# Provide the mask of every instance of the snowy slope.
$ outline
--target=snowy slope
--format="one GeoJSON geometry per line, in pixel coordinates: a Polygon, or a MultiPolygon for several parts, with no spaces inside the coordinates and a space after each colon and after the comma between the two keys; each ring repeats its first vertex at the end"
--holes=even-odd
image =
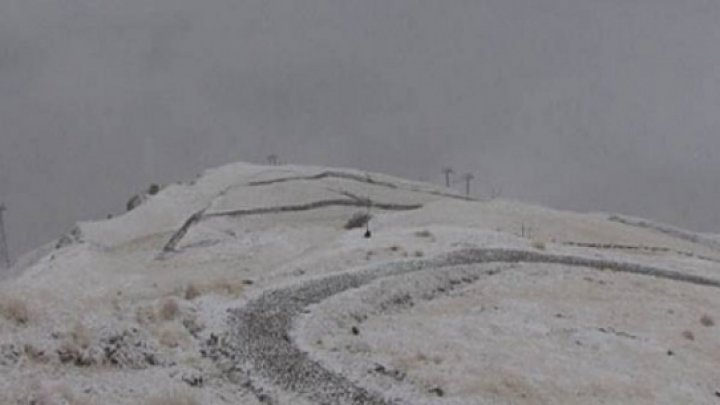
{"type": "Polygon", "coordinates": [[[609,215],[564,212],[508,200],[474,201],[440,187],[356,170],[298,166],[261,166],[239,163],[208,171],[192,182],[169,186],[129,213],[106,221],[80,223],[69,236],[30,255],[13,269],[18,275],[0,284],[0,403],[141,404],[372,403],[677,403],[711,403],[720,390],[719,351],[720,255],[713,238],[641,220],[609,215]],[[371,211],[372,239],[363,238],[364,228],[346,230],[344,226],[354,213],[371,211]]]}

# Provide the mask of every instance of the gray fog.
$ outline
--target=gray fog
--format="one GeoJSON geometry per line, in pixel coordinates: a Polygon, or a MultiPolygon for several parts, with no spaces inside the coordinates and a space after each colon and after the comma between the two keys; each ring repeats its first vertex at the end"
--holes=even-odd
{"type": "Polygon", "coordinates": [[[358,167],[443,184],[442,166],[450,165],[460,173],[475,173],[474,192],[480,197],[501,186],[504,197],[523,199],[563,209],[611,211],[643,216],[701,231],[720,232],[720,112],[720,3],[715,0],[71,0],[1,0],[0,5],[0,199],[9,206],[5,217],[13,257],[69,231],[75,221],[122,213],[129,197],[153,184],[192,178],[204,169],[238,160],[261,162],[272,152],[291,163],[358,167]]]}

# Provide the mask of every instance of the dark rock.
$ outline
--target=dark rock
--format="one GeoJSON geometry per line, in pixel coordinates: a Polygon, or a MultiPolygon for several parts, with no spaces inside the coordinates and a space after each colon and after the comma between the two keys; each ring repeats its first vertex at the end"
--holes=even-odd
{"type": "Polygon", "coordinates": [[[429,392],[438,396],[439,397],[443,397],[445,393],[443,389],[439,387],[434,387],[436,388],[432,388],[429,392]]]}

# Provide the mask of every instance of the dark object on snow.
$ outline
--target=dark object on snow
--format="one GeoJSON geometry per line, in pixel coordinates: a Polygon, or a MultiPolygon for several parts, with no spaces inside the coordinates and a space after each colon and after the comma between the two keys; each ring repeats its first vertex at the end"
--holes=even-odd
{"type": "Polygon", "coordinates": [[[372,235],[370,230],[368,229],[367,229],[364,235],[364,237],[368,239],[371,238],[372,235]]]}
{"type": "Polygon", "coordinates": [[[443,397],[444,395],[444,391],[442,388],[438,387],[431,389],[429,392],[438,396],[439,397],[443,397]]]}
{"type": "Polygon", "coordinates": [[[138,206],[142,204],[143,200],[143,198],[139,195],[135,195],[127,202],[126,207],[126,208],[128,212],[133,210],[134,209],[138,206]]]}
{"type": "Polygon", "coordinates": [[[148,190],[148,194],[150,195],[154,195],[158,194],[160,190],[160,186],[156,184],[152,184],[149,188],[148,190]]]}
{"type": "Polygon", "coordinates": [[[347,222],[344,227],[347,230],[353,229],[360,228],[367,225],[371,218],[370,214],[363,212],[358,212],[354,214],[347,222]]]}

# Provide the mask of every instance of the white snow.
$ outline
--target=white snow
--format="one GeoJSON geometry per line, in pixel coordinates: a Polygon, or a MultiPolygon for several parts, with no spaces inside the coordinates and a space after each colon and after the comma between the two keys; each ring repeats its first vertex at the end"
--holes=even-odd
{"type": "MultiPolygon", "coordinates": [[[[222,377],[215,363],[200,354],[202,342],[226,328],[226,311],[243,305],[262,291],[337,272],[345,272],[392,261],[426,258],[468,247],[502,247],[571,254],[647,264],[720,280],[720,253],[714,248],[652,229],[610,221],[607,215],[564,212],[510,200],[470,201],[440,195],[452,192],[441,187],[370,173],[372,183],[334,176],[251,186],[253,182],[289,178],[306,178],[333,171],[367,179],[368,174],[354,170],[296,166],[261,166],[239,163],[208,171],[193,182],[169,186],[131,212],[109,220],[79,223],[74,242],[56,250],[54,243],[26,257],[15,269],[18,275],[0,282],[0,403],[27,403],[33,399],[45,403],[144,404],[154,395],[168,395],[174,390],[188,390],[200,404],[259,404],[254,394],[222,377]],[[363,238],[364,229],[344,230],[344,224],[361,207],[327,207],[306,211],[205,219],[192,227],[173,253],[157,258],[164,245],[192,214],[300,205],[324,200],[347,199],[347,193],[381,203],[424,205],[421,209],[405,211],[372,210],[372,239],[363,238]],[[132,330],[158,361],[137,370],[103,362],[108,337],[132,330]],[[57,354],[69,345],[78,346],[96,360],[86,366],[62,362],[57,354]],[[203,375],[203,387],[190,387],[185,380],[194,375],[203,375]],[[18,321],[18,312],[27,314],[27,322],[18,321]],[[567,243],[597,244],[597,248],[567,243]],[[634,250],[622,246],[649,248],[634,250]]],[[[415,307],[383,313],[372,310],[358,337],[348,333],[347,315],[398,291],[421,291],[454,274],[479,270],[459,268],[391,278],[334,297],[318,305],[299,322],[296,335],[302,346],[331,369],[342,371],[360,385],[382,389],[418,403],[709,403],[717,400],[720,326],[704,326],[699,319],[705,315],[719,322],[717,290],[640,276],[551,265],[503,265],[504,271],[432,300],[419,300],[415,307]],[[402,383],[369,374],[362,367],[377,363],[399,370],[408,375],[402,383]],[[443,397],[428,392],[432,388],[443,388],[443,397]]],[[[294,398],[291,393],[277,393],[278,398],[294,398]]]]}

